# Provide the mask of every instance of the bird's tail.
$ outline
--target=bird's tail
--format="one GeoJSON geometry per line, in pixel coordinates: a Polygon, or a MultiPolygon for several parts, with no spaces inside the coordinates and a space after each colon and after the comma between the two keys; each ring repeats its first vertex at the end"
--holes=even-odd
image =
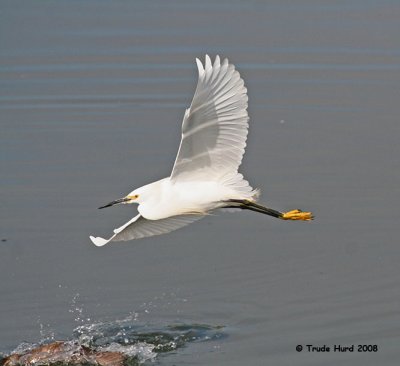
{"type": "Polygon", "coordinates": [[[256,202],[260,195],[260,190],[252,188],[247,180],[245,180],[242,174],[238,173],[232,174],[224,175],[220,180],[223,185],[228,188],[232,190],[236,193],[238,199],[247,200],[254,202],[256,202]]]}

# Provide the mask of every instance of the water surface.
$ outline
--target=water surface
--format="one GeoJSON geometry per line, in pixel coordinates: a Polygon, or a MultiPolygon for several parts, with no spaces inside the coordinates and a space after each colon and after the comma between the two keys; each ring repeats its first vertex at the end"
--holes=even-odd
{"type": "Polygon", "coordinates": [[[0,10],[0,126],[1,172],[0,251],[2,274],[0,289],[0,350],[8,353],[23,342],[38,343],[47,339],[72,339],[76,327],[115,321],[136,313],[139,324],[205,324],[224,327],[226,337],[188,345],[158,360],[162,365],[341,365],[396,365],[400,338],[398,212],[400,177],[399,161],[400,29],[400,7],[397,1],[366,1],[326,2],[194,1],[35,2],[3,1],[0,10]],[[193,94],[197,77],[194,59],[207,53],[230,58],[241,72],[249,92],[250,133],[242,173],[263,192],[262,202],[281,211],[296,208],[313,211],[318,219],[311,223],[283,222],[249,212],[213,216],[168,235],[96,248],[88,240],[90,234],[106,236],[136,213],[132,207],[120,207],[99,211],[95,208],[170,173],[179,142],[181,120],[193,94]],[[296,345],[378,345],[378,353],[296,352],[296,345]]]}

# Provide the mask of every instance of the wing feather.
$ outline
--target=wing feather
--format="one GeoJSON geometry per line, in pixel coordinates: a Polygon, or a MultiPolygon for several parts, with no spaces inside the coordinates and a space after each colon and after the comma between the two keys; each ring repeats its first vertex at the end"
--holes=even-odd
{"type": "Polygon", "coordinates": [[[206,54],[204,66],[200,60],[196,59],[199,76],[195,93],[190,108],[186,110],[182,126],[182,137],[177,157],[171,175],[171,179],[190,179],[195,172],[197,179],[208,179],[212,173],[214,178],[236,173],[241,163],[244,152],[248,130],[248,118],[247,107],[248,103],[247,90],[236,68],[225,59],[221,62],[218,55],[212,64],[210,57],[206,54]]]}
{"type": "Polygon", "coordinates": [[[198,215],[183,215],[173,216],[165,219],[157,220],[148,220],[139,214],[122,226],[114,230],[114,235],[108,239],[90,236],[91,241],[97,246],[102,246],[112,241],[124,241],[164,234],[176,230],[202,218],[204,216],[198,215]]]}

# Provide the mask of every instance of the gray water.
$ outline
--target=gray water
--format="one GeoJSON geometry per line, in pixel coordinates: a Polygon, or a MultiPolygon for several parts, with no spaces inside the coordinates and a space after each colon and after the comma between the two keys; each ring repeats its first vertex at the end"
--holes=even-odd
{"type": "Polygon", "coordinates": [[[164,330],[172,324],[205,324],[223,329],[223,337],[192,343],[155,360],[163,365],[397,365],[400,339],[399,158],[400,116],[400,5],[398,1],[164,1],[63,1],[2,1],[0,5],[0,114],[1,183],[0,240],[1,277],[0,286],[0,350],[7,354],[23,342],[38,343],[56,339],[73,339],[77,329],[101,323],[112,324],[128,317],[140,325],[152,324],[164,330]],[[250,129],[247,149],[241,170],[253,185],[263,190],[261,202],[281,211],[296,208],[313,211],[317,219],[313,223],[286,222],[247,212],[212,216],[168,235],[95,248],[87,237],[92,234],[106,236],[137,213],[133,207],[96,208],[144,184],[169,175],[178,148],[183,110],[189,105],[198,78],[194,59],[207,54],[228,57],[240,70],[249,92],[250,129]],[[308,352],[306,345],[331,347],[331,352],[308,352]],[[377,352],[357,352],[357,345],[377,345],[377,352]],[[355,346],[354,352],[333,352],[334,345],[355,346]],[[304,351],[296,352],[296,345],[304,345],[304,351]]]}

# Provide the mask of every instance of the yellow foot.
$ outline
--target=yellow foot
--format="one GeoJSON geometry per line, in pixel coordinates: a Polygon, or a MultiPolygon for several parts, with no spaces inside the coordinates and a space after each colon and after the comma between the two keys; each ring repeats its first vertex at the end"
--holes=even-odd
{"type": "Polygon", "coordinates": [[[314,217],[312,213],[310,212],[304,212],[300,210],[296,209],[295,209],[282,214],[282,215],[281,219],[286,220],[296,220],[309,221],[314,219],[314,217]]]}

